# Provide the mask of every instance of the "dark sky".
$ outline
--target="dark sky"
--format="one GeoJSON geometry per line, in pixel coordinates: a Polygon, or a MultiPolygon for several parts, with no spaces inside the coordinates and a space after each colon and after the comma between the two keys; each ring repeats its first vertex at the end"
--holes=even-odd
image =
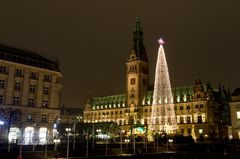
{"type": "MultiPolygon", "coordinates": [[[[80,106],[84,104],[86,97],[89,91],[93,96],[117,94],[125,92],[125,65],[132,46],[132,32],[135,28],[136,10],[136,0],[50,0],[46,1],[20,0],[13,1],[0,1],[0,43],[6,44],[12,46],[55,56],[59,58],[61,70],[64,76],[63,80],[64,88],[64,101],[69,106],[80,106]]],[[[144,41],[149,59],[150,67],[150,77],[151,83],[153,83],[157,52],[158,46],[157,41],[159,37],[163,37],[166,42],[164,46],[169,68],[171,81],[173,87],[193,84],[198,74],[203,82],[210,81],[214,87],[218,87],[219,82],[233,89],[240,86],[240,71],[239,67],[240,53],[240,0],[142,0],[140,3],[140,13],[144,34],[144,41]]]]}

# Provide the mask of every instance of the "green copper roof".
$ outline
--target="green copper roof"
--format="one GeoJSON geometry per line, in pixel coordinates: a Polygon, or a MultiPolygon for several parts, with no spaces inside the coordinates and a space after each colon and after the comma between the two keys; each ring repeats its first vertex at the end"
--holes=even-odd
{"type": "MultiPolygon", "coordinates": [[[[122,108],[126,107],[126,94],[119,94],[121,95],[104,96],[100,97],[92,98],[92,102],[91,102],[93,110],[94,109],[102,109],[119,108],[123,107],[122,108]]],[[[174,103],[179,102],[181,102],[192,101],[194,93],[194,85],[189,85],[187,86],[172,88],[172,92],[174,103]]],[[[142,104],[143,105],[152,105],[153,97],[153,90],[149,90],[148,92],[147,90],[146,97],[143,99],[142,104]]],[[[207,85],[203,84],[202,85],[203,91],[206,92],[207,90],[207,85]]],[[[212,91],[216,92],[218,90],[214,89],[212,91]]]]}
{"type": "Polygon", "coordinates": [[[119,95],[105,96],[93,98],[92,101],[92,107],[96,109],[105,109],[114,108],[125,107],[126,103],[126,94],[121,94],[119,95]]]}

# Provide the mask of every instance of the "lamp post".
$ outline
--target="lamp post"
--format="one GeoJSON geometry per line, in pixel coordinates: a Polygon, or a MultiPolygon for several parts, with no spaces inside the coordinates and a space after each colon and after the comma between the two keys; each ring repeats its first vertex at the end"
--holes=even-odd
{"type": "Polygon", "coordinates": [[[71,130],[71,128],[66,128],[67,136],[67,159],[68,159],[69,153],[69,134],[71,130]]]}
{"type": "Polygon", "coordinates": [[[74,129],[73,136],[73,150],[75,150],[75,137],[76,125],[76,121],[74,121],[73,131],[74,129]]]}
{"type": "Polygon", "coordinates": [[[95,130],[94,123],[93,121],[92,130],[92,149],[94,149],[94,144],[95,130]]]}
{"type": "Polygon", "coordinates": [[[121,137],[120,142],[121,142],[120,145],[120,150],[121,148],[120,154],[122,154],[122,141],[123,143],[122,139],[123,137],[123,133],[125,133],[125,130],[121,130],[120,133],[120,139],[121,137]]]}
{"type": "Polygon", "coordinates": [[[57,145],[60,143],[60,139],[55,139],[53,140],[54,144],[54,151],[58,150],[57,149],[57,145]]]}
{"type": "Polygon", "coordinates": [[[0,119],[0,137],[2,137],[2,125],[4,125],[4,121],[1,121],[0,119]]]}
{"type": "Polygon", "coordinates": [[[156,134],[157,136],[157,152],[159,152],[159,136],[160,132],[158,130],[156,134]]]}
{"type": "Polygon", "coordinates": [[[169,144],[169,148],[170,148],[173,141],[173,139],[170,139],[168,140],[169,144]]]}
{"type": "MultiPolygon", "coordinates": [[[[101,134],[101,129],[96,129],[97,135],[99,135],[100,132],[101,134]]],[[[100,136],[98,136],[98,137],[99,137],[100,136]]]]}
{"type": "Polygon", "coordinates": [[[110,129],[113,123],[111,123],[108,129],[109,136],[109,140],[107,141],[106,139],[106,157],[108,154],[108,142],[111,138],[110,131],[110,129]]]}

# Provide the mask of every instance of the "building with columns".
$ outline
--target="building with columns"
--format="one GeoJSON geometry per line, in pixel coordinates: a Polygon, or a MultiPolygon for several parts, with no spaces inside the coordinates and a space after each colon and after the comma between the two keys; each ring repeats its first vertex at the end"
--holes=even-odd
{"type": "MultiPolygon", "coordinates": [[[[141,135],[146,132],[150,122],[153,98],[153,87],[149,83],[149,63],[145,47],[143,41],[143,34],[139,16],[136,19],[136,28],[133,34],[133,43],[126,66],[126,92],[121,94],[97,97],[88,97],[83,116],[83,122],[89,123],[116,122],[129,136],[133,133],[141,135]],[[140,127],[144,129],[134,129],[140,127]]],[[[230,93],[221,87],[214,89],[209,82],[203,83],[198,77],[196,81],[189,85],[180,87],[172,88],[173,100],[177,124],[178,126],[177,133],[186,136],[192,135],[195,138],[222,138],[229,137],[229,133],[230,119],[228,103],[227,102],[230,96],[230,93]]],[[[160,115],[161,104],[157,109],[156,124],[161,126],[160,115]]]]}
{"type": "Polygon", "coordinates": [[[54,128],[54,124],[60,116],[60,103],[62,88],[62,84],[60,83],[62,76],[61,72],[60,72],[58,60],[42,56],[36,53],[3,45],[0,45],[0,120],[4,123],[1,125],[0,140],[4,141],[8,140],[13,143],[19,142],[23,144],[44,144],[48,136],[48,139],[53,138],[53,134],[57,133],[54,128]]]}

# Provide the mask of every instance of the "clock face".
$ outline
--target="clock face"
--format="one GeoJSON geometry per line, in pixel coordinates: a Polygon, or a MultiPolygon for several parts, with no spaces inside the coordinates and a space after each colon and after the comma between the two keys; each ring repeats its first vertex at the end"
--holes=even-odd
{"type": "Polygon", "coordinates": [[[132,78],[130,81],[130,82],[133,86],[135,83],[135,78],[132,78]]]}

